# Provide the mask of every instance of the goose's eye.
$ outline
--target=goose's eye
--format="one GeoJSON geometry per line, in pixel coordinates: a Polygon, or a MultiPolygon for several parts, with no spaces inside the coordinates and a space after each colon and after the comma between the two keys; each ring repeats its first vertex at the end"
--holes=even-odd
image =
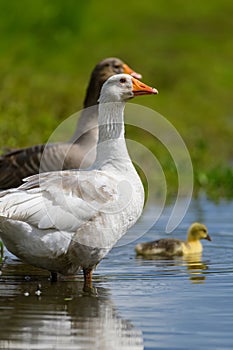
{"type": "Polygon", "coordinates": [[[206,229],[203,229],[203,232],[206,233],[207,232],[206,229]]]}
{"type": "Polygon", "coordinates": [[[115,70],[116,69],[119,69],[120,67],[120,65],[114,65],[115,70]]]}
{"type": "Polygon", "coordinates": [[[126,79],[125,78],[121,78],[120,80],[120,84],[121,82],[122,84],[126,82],[126,79]]]}

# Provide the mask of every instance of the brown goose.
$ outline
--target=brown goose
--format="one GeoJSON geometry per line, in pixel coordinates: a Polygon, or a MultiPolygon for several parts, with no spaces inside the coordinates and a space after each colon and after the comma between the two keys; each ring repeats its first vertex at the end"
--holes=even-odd
{"type": "Polygon", "coordinates": [[[6,189],[19,186],[22,182],[23,178],[42,172],[46,172],[60,170],[64,170],[76,168],[85,168],[92,164],[95,159],[96,152],[95,151],[98,137],[97,122],[98,112],[97,101],[103,84],[111,75],[124,73],[129,74],[138,79],[142,76],[135,72],[120,59],[112,57],[103,60],[97,64],[92,73],[84,102],[84,108],[78,121],[77,127],[71,139],[66,143],[59,143],[43,144],[16,150],[12,151],[0,156],[0,189],[6,189]],[[92,149],[94,150],[86,158],[85,155],[92,149]],[[85,161],[82,161],[85,156],[85,161]]]}

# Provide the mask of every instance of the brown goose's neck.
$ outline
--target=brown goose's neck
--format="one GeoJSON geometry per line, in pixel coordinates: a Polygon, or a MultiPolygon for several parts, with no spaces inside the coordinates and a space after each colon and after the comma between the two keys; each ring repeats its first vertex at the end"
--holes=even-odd
{"type": "Polygon", "coordinates": [[[84,108],[86,108],[97,104],[99,102],[97,102],[100,95],[100,91],[104,82],[106,81],[109,76],[105,76],[107,75],[103,73],[101,74],[94,71],[91,76],[91,78],[87,89],[85,98],[84,103],[84,108]]]}
{"type": "Polygon", "coordinates": [[[98,100],[103,82],[107,79],[104,75],[97,78],[95,70],[91,76],[91,78],[87,89],[82,112],[78,121],[76,129],[70,141],[70,142],[81,143],[85,137],[97,139],[98,135],[97,125],[98,119],[98,100]]]}

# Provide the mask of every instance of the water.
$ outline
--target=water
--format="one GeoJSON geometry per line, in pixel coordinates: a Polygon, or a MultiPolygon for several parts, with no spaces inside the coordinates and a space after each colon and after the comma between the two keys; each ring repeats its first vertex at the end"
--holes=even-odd
{"type": "MultiPolygon", "coordinates": [[[[135,244],[140,241],[148,241],[161,237],[167,221],[171,208],[167,208],[155,227],[135,242],[124,245],[124,241],[103,260],[94,274],[94,283],[97,290],[97,296],[82,296],[82,276],[52,284],[48,279],[48,273],[21,263],[10,255],[3,266],[0,282],[0,349],[79,349],[83,350],[92,349],[110,350],[127,349],[131,350],[144,349],[201,350],[233,349],[233,206],[233,202],[222,202],[217,206],[204,198],[193,201],[184,219],[172,237],[184,238],[187,227],[191,222],[198,221],[206,223],[213,242],[203,241],[204,249],[202,256],[189,259],[159,260],[136,258],[133,249],[135,244]],[[34,294],[39,288],[41,295],[34,294]]],[[[134,229],[137,232],[143,228],[144,222],[142,219],[134,229]]],[[[135,232],[131,231],[129,238],[135,232]]]]}

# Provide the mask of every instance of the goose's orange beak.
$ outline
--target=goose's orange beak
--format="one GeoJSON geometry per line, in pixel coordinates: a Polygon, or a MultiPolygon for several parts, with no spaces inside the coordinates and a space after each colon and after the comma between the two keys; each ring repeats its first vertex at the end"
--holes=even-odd
{"type": "Polygon", "coordinates": [[[134,96],[144,95],[149,94],[158,94],[158,90],[147,85],[136,79],[132,77],[133,89],[134,96]]]}
{"type": "Polygon", "coordinates": [[[124,73],[127,74],[128,74],[137,79],[141,79],[142,77],[142,75],[132,70],[127,64],[123,64],[124,73]]]}

